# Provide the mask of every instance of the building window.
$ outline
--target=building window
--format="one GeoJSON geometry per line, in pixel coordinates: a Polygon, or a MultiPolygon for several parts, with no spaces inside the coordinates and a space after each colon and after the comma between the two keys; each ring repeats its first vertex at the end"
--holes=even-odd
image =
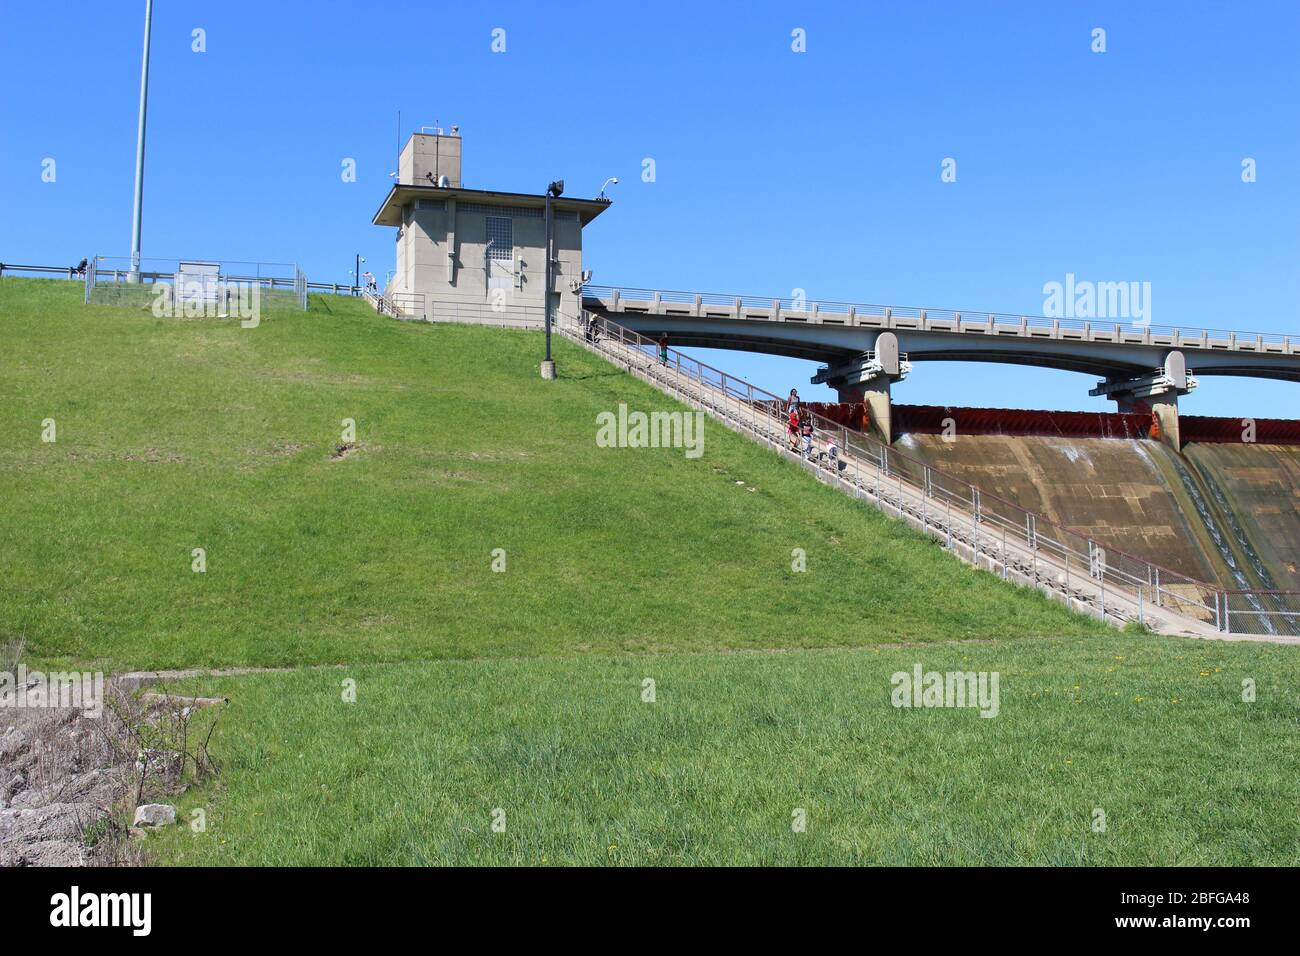
{"type": "Polygon", "coordinates": [[[496,260],[511,260],[513,253],[513,244],[512,219],[504,217],[488,216],[486,220],[486,234],[488,241],[492,243],[488,251],[489,258],[496,260]]]}

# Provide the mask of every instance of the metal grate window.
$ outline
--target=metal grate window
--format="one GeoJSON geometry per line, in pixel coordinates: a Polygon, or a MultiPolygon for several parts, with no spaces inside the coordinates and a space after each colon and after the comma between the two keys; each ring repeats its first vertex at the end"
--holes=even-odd
{"type": "Polygon", "coordinates": [[[512,206],[471,202],[461,202],[456,206],[459,212],[481,212],[489,214],[507,214],[513,218],[541,218],[543,214],[543,209],[539,207],[532,207],[512,206]]]}
{"type": "Polygon", "coordinates": [[[488,251],[489,258],[496,260],[511,260],[513,253],[513,243],[512,218],[489,216],[486,219],[486,232],[487,238],[492,244],[488,251]]]}

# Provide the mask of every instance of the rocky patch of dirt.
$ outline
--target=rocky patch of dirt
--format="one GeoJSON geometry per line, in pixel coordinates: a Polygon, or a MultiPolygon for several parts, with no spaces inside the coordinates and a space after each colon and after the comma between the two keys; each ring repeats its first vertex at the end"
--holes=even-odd
{"type": "Polygon", "coordinates": [[[331,460],[336,461],[342,460],[355,453],[360,449],[359,443],[351,442],[338,444],[331,456],[331,460]]]}
{"type": "MultiPolygon", "coordinates": [[[[18,668],[23,646],[0,643],[0,673],[7,677],[0,707],[0,866],[134,865],[144,861],[138,809],[183,792],[188,786],[218,772],[207,749],[225,699],[190,697],[166,693],[161,674],[128,674],[97,685],[95,692],[83,694],[78,707],[57,707],[32,703],[33,695],[12,693],[20,678],[27,690],[40,685],[40,679],[18,668]]],[[[157,826],[158,812],[153,812],[144,823],[157,826]]]]}
{"type": "Polygon", "coordinates": [[[106,734],[109,719],[89,717],[77,710],[44,708],[0,709],[0,866],[73,866],[116,862],[108,851],[114,841],[103,839],[117,826],[112,819],[114,809],[130,791],[130,768],[121,765],[120,750],[106,734]]]}

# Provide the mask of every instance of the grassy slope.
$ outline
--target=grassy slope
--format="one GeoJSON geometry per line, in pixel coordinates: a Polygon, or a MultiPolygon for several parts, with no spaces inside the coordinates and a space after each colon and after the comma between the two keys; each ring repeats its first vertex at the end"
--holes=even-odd
{"type": "Polygon", "coordinates": [[[304,864],[547,863],[1300,864],[1300,820],[1295,813],[1300,744],[1297,726],[1298,649],[1111,634],[1085,637],[784,653],[673,655],[442,662],[320,669],[201,682],[199,688],[231,695],[217,738],[222,783],[182,797],[182,819],[205,809],[206,833],[180,827],[150,841],[160,859],[179,863],[304,864]],[[985,720],[972,710],[902,710],[889,706],[890,675],[918,662],[926,669],[997,670],[1001,676],[1000,714],[985,720]],[[807,832],[791,831],[793,809],[807,809],[807,832]],[[1257,701],[1242,702],[1244,677],[1257,681],[1257,701]],[[656,680],[656,702],[640,701],[645,677],[656,680]],[[356,681],[356,703],[342,701],[341,680],[356,681]],[[490,828],[495,808],[505,810],[505,833],[490,828]],[[1105,833],[1091,829],[1097,808],[1105,812],[1105,833]]]}
{"type": "Polygon", "coordinates": [[[1100,632],[1100,626],[956,562],[935,545],[819,484],[739,436],[710,423],[703,458],[688,461],[679,450],[610,450],[595,446],[595,415],[624,401],[644,410],[673,407],[665,397],[562,341],[556,344],[562,380],[545,384],[536,375],[540,336],[469,327],[408,325],[382,319],[355,300],[314,296],[308,314],[278,313],[250,331],[233,321],[156,319],[146,311],[82,306],[74,283],[9,279],[0,282],[0,435],[0,633],[26,635],[32,656],[46,663],[100,661],[113,667],[259,665],[738,648],[852,646],[884,641],[1100,632]],[[341,461],[331,461],[345,418],[356,419],[360,449],[341,461]],[[56,419],[58,443],[40,443],[41,421],[56,419]],[[791,549],[807,551],[809,572],[791,572],[791,549]],[[207,551],[207,573],[191,573],[191,549],[207,551]],[[493,548],[507,550],[507,572],[489,571],[493,548]]]}
{"type": "Polygon", "coordinates": [[[0,633],[25,633],[41,661],[105,659],[119,666],[348,662],[347,666],[190,682],[195,689],[231,695],[214,741],[223,776],[182,796],[182,811],[206,810],[206,833],[178,827],[149,840],[160,859],[186,863],[648,862],[1296,863],[1300,833],[1296,815],[1298,650],[1117,635],[960,565],[901,527],[824,488],[741,438],[710,426],[704,459],[689,462],[678,452],[595,449],[594,414],[625,400],[642,409],[669,407],[663,397],[560,342],[561,382],[536,381],[537,336],[464,328],[398,326],[341,299],[314,300],[311,314],[276,316],[254,331],[214,321],[159,321],[138,312],[81,308],[69,284],[0,281],[0,530],[0,633]],[[889,707],[889,675],[919,662],[927,669],[999,670],[1001,715],[889,707]],[[357,418],[363,449],[332,463],[341,418],[357,418]],[[803,648],[867,644],[872,647],[733,655],[723,648],[803,648]],[[807,549],[810,573],[790,573],[790,548],[807,549]],[[964,636],[990,639],[977,644],[883,642],[964,636]],[[194,546],[208,548],[208,574],[188,571],[194,546]],[[58,444],[39,444],[43,418],[59,421],[58,444]],[[492,547],[508,549],[507,573],[489,573],[492,547]],[[794,807],[809,811],[807,833],[790,830],[794,807]],[[1258,682],[1258,702],[1241,702],[1242,678],[1258,682]],[[657,681],[657,702],[640,702],[643,678],[657,681]],[[357,680],[357,703],[341,701],[343,678],[357,680]],[[1096,807],[1108,814],[1104,835],[1089,828],[1096,807]],[[506,810],[506,832],[489,828],[494,807],[506,810]]]}

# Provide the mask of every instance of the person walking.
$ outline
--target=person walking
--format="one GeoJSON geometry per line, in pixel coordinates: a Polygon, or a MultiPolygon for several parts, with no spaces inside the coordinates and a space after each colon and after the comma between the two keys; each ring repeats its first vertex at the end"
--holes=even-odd
{"type": "Polygon", "coordinates": [[[800,419],[798,409],[792,406],[788,412],[787,430],[791,448],[791,451],[798,451],[800,419]]]}
{"type": "Polygon", "coordinates": [[[837,440],[833,432],[828,435],[826,443],[826,452],[827,464],[832,470],[839,471],[839,452],[837,440]]]}
{"type": "Polygon", "coordinates": [[[666,335],[660,337],[658,344],[660,365],[668,366],[668,339],[666,335]]]}
{"type": "Polygon", "coordinates": [[[801,418],[800,431],[802,438],[802,452],[804,457],[808,459],[812,458],[813,434],[813,426],[810,414],[801,418]]]}

